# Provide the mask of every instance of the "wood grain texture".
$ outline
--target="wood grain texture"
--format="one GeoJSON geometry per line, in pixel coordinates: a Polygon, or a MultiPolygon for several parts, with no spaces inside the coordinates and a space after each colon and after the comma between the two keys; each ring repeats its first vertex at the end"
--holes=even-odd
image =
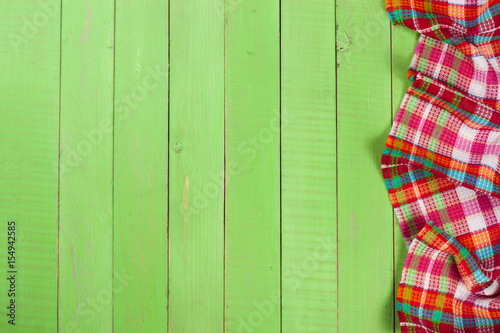
{"type": "MultiPolygon", "coordinates": [[[[0,118],[0,221],[18,221],[17,255],[19,262],[18,321],[15,328],[0,319],[0,332],[84,333],[91,332],[224,332],[239,333],[400,332],[394,299],[406,252],[381,174],[380,159],[393,119],[409,84],[406,74],[418,35],[406,29],[391,27],[382,1],[354,0],[147,0],[36,0],[0,0],[0,62],[3,66],[0,118]]],[[[0,270],[0,305],[6,303],[7,281],[0,270]]],[[[0,236],[0,248],[6,248],[6,228],[0,236]]],[[[0,268],[7,260],[7,251],[0,250],[0,268]]]]}
{"type": "Polygon", "coordinates": [[[226,234],[225,301],[226,332],[280,332],[280,124],[280,79],[279,0],[256,0],[251,2],[243,1],[228,1],[226,9],[226,39],[225,48],[226,70],[226,194],[225,218],[226,234]]]}
{"type": "MultiPolygon", "coordinates": [[[[407,72],[410,65],[419,35],[418,33],[404,27],[398,26],[392,26],[391,52],[392,56],[392,106],[393,120],[396,115],[404,96],[410,85],[410,82],[407,77],[407,72]]],[[[395,328],[395,332],[400,332],[400,325],[396,307],[396,299],[398,287],[407,253],[407,249],[402,237],[398,219],[394,215],[394,294],[395,328]]]]}
{"type": "Polygon", "coordinates": [[[87,1],[64,1],[62,9],[61,89],[60,162],[60,234],[59,291],[59,332],[110,332],[112,328],[113,286],[112,199],[113,169],[113,64],[114,42],[114,0],[89,0],[87,1]]]}
{"type": "Polygon", "coordinates": [[[168,2],[163,0],[144,1],[140,0],[129,0],[116,6],[115,56],[114,147],[114,332],[165,332],[167,328],[167,267],[168,263],[167,224],[168,130],[168,2]]]}
{"type": "Polygon", "coordinates": [[[0,243],[1,277],[0,282],[2,313],[0,324],[0,332],[57,332],[57,268],[58,190],[59,92],[60,9],[58,2],[46,11],[35,2],[23,1],[0,1],[0,63],[2,67],[0,105],[0,216],[1,232],[0,243]],[[8,224],[11,220],[16,222],[14,253],[8,254],[8,224]],[[15,297],[10,291],[8,257],[14,255],[15,297]],[[15,327],[8,323],[7,308],[11,298],[15,299],[16,309],[15,327]]]}
{"type": "Polygon", "coordinates": [[[335,3],[327,1],[304,1],[286,0],[281,2],[281,20],[282,58],[281,62],[282,142],[281,146],[282,162],[282,272],[282,332],[337,332],[337,269],[336,166],[335,53],[335,3]]]}
{"type": "Polygon", "coordinates": [[[393,304],[393,219],[391,206],[381,173],[380,159],[391,124],[391,80],[390,27],[383,2],[337,0],[337,81],[338,171],[339,265],[339,332],[390,332],[394,331],[393,304]]]}
{"type": "Polygon", "coordinates": [[[170,97],[169,220],[169,333],[186,332],[214,333],[223,331],[224,273],[223,269],[224,257],[223,177],[224,167],[224,23],[223,10],[211,0],[170,0],[170,97]]]}

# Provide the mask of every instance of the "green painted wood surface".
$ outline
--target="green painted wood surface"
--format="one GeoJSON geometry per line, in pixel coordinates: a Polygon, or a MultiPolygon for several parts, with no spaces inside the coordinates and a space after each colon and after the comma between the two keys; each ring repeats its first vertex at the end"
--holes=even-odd
{"type": "Polygon", "coordinates": [[[170,102],[169,140],[170,144],[169,175],[169,332],[223,332],[224,282],[224,197],[223,193],[224,173],[224,11],[209,0],[170,0],[170,78],[169,82],[170,102]]]}
{"type": "Polygon", "coordinates": [[[381,174],[380,159],[391,123],[391,53],[390,24],[384,12],[383,2],[339,0],[337,4],[337,100],[338,204],[339,292],[339,332],[367,332],[375,330],[390,331],[394,330],[393,307],[393,223],[392,210],[381,174]]]}
{"type": "Polygon", "coordinates": [[[338,332],[337,309],[337,232],[336,141],[335,72],[335,2],[321,1],[317,2],[289,0],[281,2],[282,58],[281,65],[282,137],[282,192],[282,332],[338,332]]]}
{"type": "Polygon", "coordinates": [[[0,1],[0,64],[3,69],[0,81],[1,94],[0,119],[0,212],[2,234],[0,238],[2,274],[0,280],[2,310],[0,332],[57,332],[58,225],[58,174],[60,31],[60,6],[53,9],[51,18],[39,29],[29,20],[40,15],[40,8],[36,3],[27,1],[0,1]],[[16,326],[8,325],[7,308],[10,298],[8,294],[10,288],[8,258],[13,255],[8,253],[8,224],[11,220],[16,223],[14,251],[16,278],[15,298],[16,304],[16,326]]]}
{"type": "Polygon", "coordinates": [[[77,329],[83,332],[108,332],[113,325],[113,136],[113,81],[114,13],[113,1],[91,0],[86,2],[72,1],[62,1],[61,62],[60,148],[59,199],[60,218],[59,223],[59,281],[58,330],[62,332],[70,332],[77,329]]]}
{"type": "Polygon", "coordinates": [[[279,0],[257,0],[228,2],[225,18],[225,110],[226,122],[225,151],[226,156],[225,221],[226,258],[225,265],[225,332],[278,332],[280,328],[280,133],[279,119],[280,101],[280,71],[279,0]]]}
{"type": "Polygon", "coordinates": [[[354,0],[197,0],[66,0],[16,1],[0,0],[0,62],[3,66],[0,118],[0,215],[4,236],[0,236],[0,305],[7,306],[7,221],[16,220],[16,229],[16,326],[8,325],[5,313],[0,321],[0,332],[169,332],[173,333],[224,332],[399,332],[395,306],[395,293],[406,251],[381,177],[380,158],[394,115],[409,84],[406,75],[417,34],[390,26],[382,1],[354,0]]]}
{"type": "Polygon", "coordinates": [[[114,317],[113,330],[119,332],[161,332],[167,329],[167,280],[168,258],[167,223],[168,165],[168,83],[168,5],[165,1],[129,0],[116,6],[115,44],[114,125],[114,177],[113,181],[114,199],[114,287],[113,291],[114,317]]]}

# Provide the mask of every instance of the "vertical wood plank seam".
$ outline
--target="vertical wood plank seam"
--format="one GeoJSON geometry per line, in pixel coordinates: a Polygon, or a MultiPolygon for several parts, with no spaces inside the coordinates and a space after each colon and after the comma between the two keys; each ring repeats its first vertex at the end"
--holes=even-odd
{"type": "Polygon", "coordinates": [[[224,13],[223,17],[224,21],[224,38],[223,42],[224,46],[224,65],[223,96],[224,118],[224,122],[223,127],[224,127],[223,150],[223,204],[223,239],[224,257],[222,261],[223,269],[223,288],[222,292],[223,296],[222,329],[222,333],[226,332],[227,325],[226,320],[227,316],[226,307],[226,281],[227,277],[226,272],[227,258],[226,219],[227,183],[226,175],[227,167],[227,96],[226,88],[227,76],[227,17],[227,0],[224,0],[224,13]]]}
{"type": "Polygon", "coordinates": [[[60,251],[60,171],[61,149],[61,96],[62,74],[62,18],[63,2],[64,1],[60,0],[60,16],[59,14],[60,22],[59,30],[60,35],[59,48],[60,46],[59,54],[60,58],[59,71],[59,80],[58,113],[59,111],[58,120],[58,182],[57,205],[57,249],[58,247],[57,257],[56,288],[57,292],[56,313],[56,332],[59,333],[59,273],[60,251]]]}
{"type": "Polygon", "coordinates": [[[115,159],[115,95],[116,59],[116,0],[113,0],[114,9],[113,12],[114,16],[113,29],[113,75],[112,102],[113,102],[112,109],[112,141],[111,174],[111,219],[112,223],[111,228],[111,232],[112,266],[111,288],[113,296],[111,302],[111,313],[112,317],[111,322],[111,331],[112,333],[114,328],[115,312],[114,304],[115,276],[115,241],[114,237],[115,231],[115,217],[114,219],[115,211],[114,181],[115,159]]]}
{"type": "Polygon", "coordinates": [[[282,231],[283,209],[283,204],[282,177],[283,179],[282,170],[282,29],[282,2],[283,1],[279,0],[279,130],[279,155],[280,189],[280,224],[279,228],[280,240],[280,268],[279,272],[280,294],[280,333],[282,333],[282,326],[283,298],[282,294],[283,294],[282,282],[283,276],[282,272],[283,268],[283,262],[282,255],[283,251],[282,244],[282,231]]]}
{"type": "Polygon", "coordinates": [[[337,0],[334,0],[334,8],[335,12],[334,17],[335,24],[334,39],[335,61],[334,69],[335,81],[335,134],[336,140],[335,144],[336,148],[335,156],[336,174],[335,188],[336,198],[336,241],[337,245],[336,252],[337,262],[336,266],[337,284],[337,332],[340,332],[340,315],[339,293],[340,295],[339,282],[340,278],[339,271],[339,227],[339,190],[338,179],[339,159],[338,150],[339,146],[338,129],[338,101],[337,94],[338,80],[337,75],[338,63],[337,40],[338,25],[337,20],[337,0]]]}
{"type": "Polygon", "coordinates": [[[170,119],[170,87],[171,83],[170,70],[170,63],[171,49],[170,45],[171,31],[171,22],[170,18],[171,8],[171,0],[166,0],[168,9],[167,18],[168,22],[167,23],[168,28],[167,37],[167,80],[168,80],[166,89],[167,89],[167,162],[167,212],[166,216],[167,222],[167,228],[166,232],[168,257],[167,255],[167,270],[166,274],[167,278],[166,295],[167,302],[166,317],[166,332],[169,333],[170,319],[170,254],[171,256],[170,247],[170,221],[169,217],[170,209],[170,143],[170,128],[171,124],[170,119]]]}

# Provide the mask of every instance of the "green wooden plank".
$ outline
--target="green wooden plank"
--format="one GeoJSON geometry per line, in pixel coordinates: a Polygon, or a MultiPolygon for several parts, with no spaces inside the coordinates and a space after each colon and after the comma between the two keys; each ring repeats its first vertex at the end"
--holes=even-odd
{"type": "Polygon", "coordinates": [[[0,257],[2,269],[0,283],[2,314],[0,332],[57,332],[57,282],[58,170],[59,123],[60,5],[59,1],[53,1],[47,8],[34,1],[0,1],[0,63],[2,67],[0,125],[0,211],[1,231],[0,244],[1,250],[0,257]],[[12,268],[8,266],[8,232],[9,221],[15,221],[15,233],[14,252],[15,262],[12,268]],[[6,309],[11,300],[15,300],[15,318],[9,318],[6,313],[12,313],[11,309],[6,309]],[[8,270],[14,270],[15,295],[12,294],[8,270]],[[7,321],[12,319],[15,326],[7,321]]]}
{"type": "Polygon", "coordinates": [[[115,56],[114,168],[114,266],[115,270],[114,285],[114,331],[121,332],[165,332],[167,328],[167,267],[168,263],[167,240],[167,186],[168,164],[168,107],[167,103],[168,63],[168,1],[162,0],[145,1],[139,0],[130,0],[116,7],[115,56]]]}
{"type": "Polygon", "coordinates": [[[113,122],[113,64],[114,42],[114,1],[89,0],[87,1],[63,1],[62,12],[61,76],[60,213],[59,310],[59,332],[108,332],[112,330],[113,264],[112,240],[113,122]]]}
{"type": "Polygon", "coordinates": [[[226,332],[280,332],[280,78],[279,1],[257,0],[251,1],[228,1],[226,8],[226,197],[226,304],[226,332]]]}
{"type": "Polygon", "coordinates": [[[223,204],[224,138],[224,19],[219,6],[214,6],[213,0],[170,0],[170,122],[169,199],[169,332],[223,332],[223,290],[224,231],[223,204]]]}
{"type": "MultiPolygon", "coordinates": [[[[397,112],[410,83],[407,77],[407,72],[411,62],[419,34],[404,27],[398,26],[392,26],[392,85],[393,119],[397,112]]],[[[404,243],[397,218],[394,215],[394,294],[396,303],[397,291],[407,253],[407,249],[404,243]]],[[[401,332],[399,320],[395,306],[395,332],[401,332]]]]}
{"type": "Polygon", "coordinates": [[[390,28],[383,2],[337,0],[337,58],[338,162],[339,274],[339,332],[394,332],[393,290],[393,221],[392,210],[380,169],[380,159],[391,124],[391,75],[390,28]]]}
{"type": "Polygon", "coordinates": [[[283,114],[282,119],[282,270],[282,332],[337,332],[337,237],[336,214],[336,125],[335,100],[335,2],[329,1],[283,0],[281,6],[282,62],[281,69],[282,86],[281,97],[283,114]]]}

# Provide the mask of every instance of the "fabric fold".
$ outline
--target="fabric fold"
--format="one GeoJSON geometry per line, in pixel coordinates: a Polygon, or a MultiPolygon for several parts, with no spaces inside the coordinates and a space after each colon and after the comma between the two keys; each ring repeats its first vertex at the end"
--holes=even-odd
{"type": "Polygon", "coordinates": [[[397,294],[397,306],[402,332],[500,332],[500,96],[500,0],[386,0],[386,6],[392,23],[405,26],[421,33],[408,73],[413,82],[406,94],[397,113],[381,159],[383,175],[408,251],[397,294]]]}

